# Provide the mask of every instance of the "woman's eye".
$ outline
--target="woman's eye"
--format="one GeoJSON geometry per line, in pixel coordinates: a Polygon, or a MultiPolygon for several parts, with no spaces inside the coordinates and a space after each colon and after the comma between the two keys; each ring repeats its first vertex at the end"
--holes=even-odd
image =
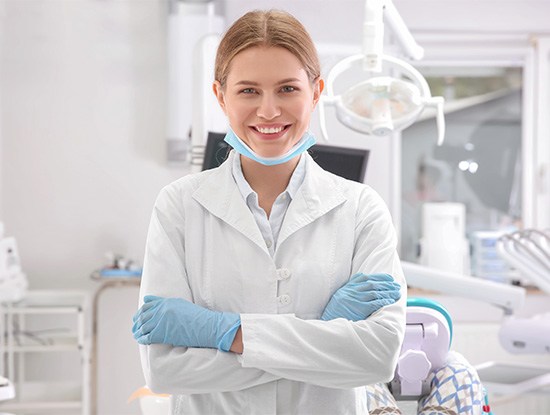
{"type": "Polygon", "coordinates": [[[255,93],[255,90],[252,88],[246,88],[241,91],[241,93],[247,94],[251,94],[255,93]]]}
{"type": "Polygon", "coordinates": [[[292,92],[296,90],[296,88],[292,86],[284,86],[282,89],[283,92],[292,92]]]}

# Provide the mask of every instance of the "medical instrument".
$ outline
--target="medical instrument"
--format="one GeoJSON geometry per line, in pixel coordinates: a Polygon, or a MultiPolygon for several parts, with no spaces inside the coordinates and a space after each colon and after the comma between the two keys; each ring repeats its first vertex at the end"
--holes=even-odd
{"type": "Polygon", "coordinates": [[[533,316],[529,318],[515,317],[510,317],[505,320],[502,325],[499,332],[499,340],[504,349],[511,353],[520,354],[530,354],[534,353],[541,354],[545,354],[550,353],[550,313],[546,313],[533,316]]]}
{"type": "Polygon", "coordinates": [[[391,0],[366,0],[363,47],[363,53],[345,58],[334,66],[327,76],[326,95],[322,96],[319,105],[320,126],[323,138],[328,141],[326,122],[325,106],[335,106],[337,119],[348,127],[358,132],[378,136],[386,136],[394,132],[402,130],[414,123],[426,107],[435,107],[438,133],[437,145],[441,145],[444,139],[445,129],[443,109],[444,99],[440,97],[432,97],[428,83],[418,70],[404,60],[382,53],[384,36],[384,16],[386,18],[401,45],[411,58],[420,60],[423,56],[423,50],[414,40],[391,0]],[[334,84],[341,75],[353,69],[362,69],[365,80],[341,93],[335,94],[334,84]]]}
{"type": "Polygon", "coordinates": [[[504,231],[475,231],[470,234],[471,252],[471,264],[472,274],[477,277],[491,280],[496,282],[507,283],[512,283],[518,280],[519,276],[513,272],[511,268],[498,252],[496,247],[498,238],[504,234],[504,231]]]}
{"type": "Polygon", "coordinates": [[[7,378],[0,376],[0,401],[2,401],[12,399],[15,397],[15,390],[13,385],[7,378]]]}
{"type": "Polygon", "coordinates": [[[264,165],[269,166],[281,164],[286,162],[306,151],[316,143],[315,137],[310,132],[306,132],[302,137],[289,151],[282,155],[275,157],[262,157],[257,154],[237,136],[230,127],[224,139],[236,152],[264,165]]]}
{"type": "Polygon", "coordinates": [[[320,319],[326,321],[338,318],[345,318],[349,320],[356,321],[364,320],[377,310],[384,306],[394,304],[401,296],[400,292],[401,286],[395,282],[393,278],[388,274],[369,274],[357,273],[350,278],[349,282],[340,288],[333,294],[320,319]]]}
{"type": "MultiPolygon", "coordinates": [[[[225,118],[211,91],[215,52],[217,48],[218,36],[215,37],[213,43],[209,35],[215,33],[222,33],[224,29],[224,19],[215,13],[214,1],[170,0],[167,21],[167,92],[168,96],[167,119],[167,159],[170,164],[179,165],[189,162],[190,153],[193,161],[195,148],[190,145],[196,142],[196,136],[220,124],[225,127],[225,118]]],[[[202,135],[201,142],[206,138],[202,135]]]]}
{"type": "Polygon", "coordinates": [[[105,254],[109,260],[109,264],[100,269],[95,271],[91,274],[91,278],[95,280],[103,278],[120,278],[133,277],[140,278],[143,270],[136,262],[122,255],[109,252],[105,254]]]}
{"type": "Polygon", "coordinates": [[[144,304],[133,318],[134,323],[132,330],[135,339],[141,344],[162,343],[185,347],[196,347],[217,348],[228,353],[241,323],[239,314],[209,310],[181,298],[165,298],[149,295],[145,295],[144,304]]]}
{"type": "Polygon", "coordinates": [[[0,302],[15,302],[19,301],[24,297],[28,287],[27,277],[22,271],[16,241],[14,237],[5,237],[4,232],[4,225],[0,221],[0,302]]]}
{"type": "MultiPolygon", "coordinates": [[[[530,229],[502,235],[497,241],[497,250],[506,261],[520,272],[529,280],[533,282],[545,292],[550,293],[550,232],[530,229]]],[[[499,332],[499,339],[503,347],[511,353],[550,353],[550,313],[546,313],[527,318],[511,317],[505,320],[499,332]]]]}
{"type": "Polygon", "coordinates": [[[497,249],[501,256],[512,266],[524,274],[528,279],[532,281],[544,291],[550,294],[550,230],[543,231],[532,229],[524,230],[502,235],[497,241],[497,249]]]}

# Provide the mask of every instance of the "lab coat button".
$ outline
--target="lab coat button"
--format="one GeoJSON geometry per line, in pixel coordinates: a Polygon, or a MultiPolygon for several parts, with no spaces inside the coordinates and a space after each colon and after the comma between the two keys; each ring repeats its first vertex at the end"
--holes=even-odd
{"type": "Polygon", "coordinates": [[[272,245],[272,241],[270,240],[266,240],[266,244],[267,248],[270,248],[272,245]]]}
{"type": "Polygon", "coordinates": [[[289,295],[285,294],[278,297],[278,300],[281,305],[287,305],[291,303],[291,298],[289,295]]]}
{"type": "Polygon", "coordinates": [[[281,268],[276,270],[278,280],[284,280],[288,279],[291,275],[291,271],[285,268],[281,268]]]}

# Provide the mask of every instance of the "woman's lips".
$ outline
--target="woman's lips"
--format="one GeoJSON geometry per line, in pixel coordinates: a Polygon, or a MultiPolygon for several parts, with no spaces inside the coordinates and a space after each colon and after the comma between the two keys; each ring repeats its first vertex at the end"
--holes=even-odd
{"type": "Polygon", "coordinates": [[[262,139],[267,140],[274,140],[279,138],[283,136],[287,131],[290,125],[279,125],[277,126],[253,126],[249,128],[254,132],[254,134],[262,139]]]}

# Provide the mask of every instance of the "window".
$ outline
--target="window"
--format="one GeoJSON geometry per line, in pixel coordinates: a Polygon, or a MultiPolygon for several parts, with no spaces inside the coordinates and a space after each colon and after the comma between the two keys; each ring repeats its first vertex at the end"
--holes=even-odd
{"type": "Polygon", "coordinates": [[[419,241],[421,237],[421,215],[422,205],[427,202],[455,202],[464,204],[466,209],[465,227],[467,236],[476,231],[506,230],[522,226],[522,97],[523,71],[521,67],[503,66],[470,66],[419,67],[428,82],[433,95],[445,97],[446,136],[444,144],[438,148],[433,138],[437,133],[432,113],[423,114],[423,119],[402,132],[401,209],[401,258],[408,261],[416,261],[419,254],[419,241]]]}

